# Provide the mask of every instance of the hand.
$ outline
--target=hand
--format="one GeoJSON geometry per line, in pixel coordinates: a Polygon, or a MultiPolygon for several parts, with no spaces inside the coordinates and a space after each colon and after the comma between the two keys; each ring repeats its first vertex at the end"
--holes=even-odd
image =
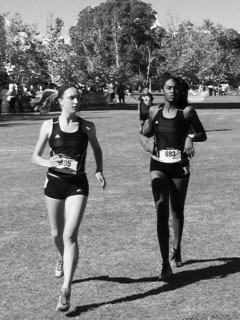
{"type": "Polygon", "coordinates": [[[153,149],[154,140],[150,138],[148,138],[144,136],[142,135],[144,134],[140,134],[139,138],[140,140],[140,142],[142,146],[145,150],[146,151],[150,153],[152,153],[153,149]]]}
{"type": "Polygon", "coordinates": [[[62,161],[62,156],[60,155],[56,155],[52,156],[49,160],[49,165],[50,169],[51,167],[55,167],[59,165],[62,161]]]}
{"type": "Polygon", "coordinates": [[[97,172],[95,175],[99,182],[100,180],[101,184],[101,187],[104,189],[106,185],[106,181],[102,173],[103,172],[97,172]]]}
{"type": "Polygon", "coordinates": [[[191,137],[187,136],[186,141],[185,139],[184,151],[187,155],[190,158],[194,157],[195,153],[192,139],[191,137]]]}

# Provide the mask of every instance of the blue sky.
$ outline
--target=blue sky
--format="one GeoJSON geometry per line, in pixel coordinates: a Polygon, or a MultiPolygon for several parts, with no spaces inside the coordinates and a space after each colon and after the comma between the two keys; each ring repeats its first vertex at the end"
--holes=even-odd
{"type": "MultiPolygon", "coordinates": [[[[219,23],[228,28],[232,28],[236,30],[240,33],[240,21],[239,17],[240,13],[240,0],[230,0],[226,1],[212,0],[144,0],[144,2],[152,4],[152,8],[158,12],[158,17],[159,21],[163,27],[166,27],[173,17],[175,21],[179,23],[184,20],[189,20],[196,24],[201,24],[204,19],[209,19],[215,23],[219,23]]],[[[64,33],[66,35],[69,28],[75,24],[79,12],[88,6],[97,5],[105,1],[101,0],[21,0],[0,0],[0,13],[9,12],[11,15],[17,12],[20,14],[24,22],[32,24],[33,23],[37,23],[39,29],[43,34],[46,31],[47,21],[50,21],[50,16],[52,12],[54,20],[57,16],[65,22],[64,33]]]]}

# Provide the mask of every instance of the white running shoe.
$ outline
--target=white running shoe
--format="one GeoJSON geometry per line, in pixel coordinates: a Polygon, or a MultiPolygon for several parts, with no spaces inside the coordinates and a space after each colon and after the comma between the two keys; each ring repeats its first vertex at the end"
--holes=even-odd
{"type": "Polygon", "coordinates": [[[63,266],[63,259],[64,258],[60,257],[57,262],[55,270],[55,275],[58,279],[59,278],[63,277],[64,273],[63,266]]]}
{"type": "Polygon", "coordinates": [[[64,312],[69,310],[70,304],[70,296],[71,294],[70,289],[64,288],[62,288],[61,291],[58,303],[56,307],[56,310],[59,311],[64,312]]]}

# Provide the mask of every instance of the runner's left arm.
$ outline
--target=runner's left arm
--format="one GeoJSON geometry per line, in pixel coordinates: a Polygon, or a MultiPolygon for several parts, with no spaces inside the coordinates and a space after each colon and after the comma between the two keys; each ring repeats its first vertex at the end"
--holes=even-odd
{"type": "Polygon", "coordinates": [[[91,122],[85,122],[85,125],[86,131],[88,135],[90,144],[93,150],[94,155],[96,163],[96,177],[101,183],[102,188],[105,188],[106,184],[106,182],[105,178],[103,174],[103,161],[102,150],[100,146],[99,142],[96,135],[96,130],[95,125],[91,122]]]}
{"type": "Polygon", "coordinates": [[[188,123],[190,124],[194,131],[195,132],[193,137],[192,138],[193,141],[196,142],[202,142],[206,140],[207,140],[207,138],[205,130],[200,120],[196,111],[193,107],[189,106],[185,108],[183,112],[184,112],[184,116],[188,123]]]}
{"type": "Polygon", "coordinates": [[[205,130],[199,118],[195,109],[190,106],[189,106],[184,109],[184,116],[187,121],[190,125],[193,128],[194,132],[193,134],[188,134],[185,140],[184,149],[184,151],[190,158],[194,156],[195,154],[193,142],[202,142],[206,140],[207,138],[205,130]]]}

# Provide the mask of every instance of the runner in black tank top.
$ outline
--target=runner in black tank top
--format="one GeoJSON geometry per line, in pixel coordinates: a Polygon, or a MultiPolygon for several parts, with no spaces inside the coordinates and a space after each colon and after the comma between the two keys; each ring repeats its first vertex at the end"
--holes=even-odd
{"type": "Polygon", "coordinates": [[[173,244],[171,262],[176,267],[182,266],[181,253],[181,243],[184,220],[184,207],[190,174],[189,169],[189,158],[194,157],[194,152],[193,141],[199,142],[206,140],[206,136],[205,131],[194,109],[188,106],[183,110],[179,110],[178,106],[182,92],[179,79],[169,75],[163,82],[164,98],[164,105],[159,108],[154,106],[150,108],[149,114],[149,118],[146,122],[143,130],[143,134],[148,137],[154,136],[154,144],[150,166],[150,175],[153,195],[157,213],[157,230],[160,250],[163,264],[160,279],[166,281],[171,276],[172,272],[169,260],[169,227],[168,223],[169,217],[169,203],[173,219],[173,244]],[[195,134],[189,134],[190,129],[194,130],[195,134]]]}
{"type": "Polygon", "coordinates": [[[174,118],[165,118],[163,115],[163,107],[161,106],[157,112],[152,122],[153,124],[153,129],[155,137],[151,165],[151,171],[158,170],[162,170],[169,173],[178,172],[180,173],[183,172],[187,173],[187,167],[189,163],[188,157],[184,151],[184,143],[190,129],[190,125],[189,124],[184,117],[182,110],[178,109],[174,118]],[[172,160],[171,156],[175,156],[172,160]]]}
{"type": "Polygon", "coordinates": [[[49,139],[49,145],[51,149],[50,156],[57,155],[61,156],[61,160],[58,166],[49,168],[48,172],[53,175],[57,176],[61,176],[63,178],[72,177],[76,175],[82,175],[85,171],[85,163],[87,151],[88,143],[88,136],[85,130],[83,120],[80,118],[78,118],[79,126],[78,124],[78,129],[76,132],[70,133],[62,131],[59,124],[59,118],[53,120],[53,126],[51,135],[49,139]]]}
{"type": "Polygon", "coordinates": [[[61,107],[61,114],[58,119],[50,120],[45,121],[42,125],[38,141],[33,154],[32,161],[41,166],[48,168],[48,172],[45,187],[45,198],[50,221],[51,233],[55,244],[59,252],[59,259],[55,271],[55,276],[60,277],[64,276],[64,280],[56,309],[60,311],[68,311],[70,304],[71,286],[73,277],[77,266],[79,253],[78,250],[78,231],[83,216],[87,201],[88,193],[88,182],[85,170],[85,164],[88,141],[90,142],[96,161],[96,178],[100,181],[103,188],[106,184],[102,171],[102,152],[96,134],[94,123],[81,119],[77,114],[79,107],[79,93],[77,87],[65,85],[58,90],[58,100],[61,107]],[[44,159],[43,154],[45,147],[48,141],[51,149],[51,154],[49,159],[44,159]]]}

